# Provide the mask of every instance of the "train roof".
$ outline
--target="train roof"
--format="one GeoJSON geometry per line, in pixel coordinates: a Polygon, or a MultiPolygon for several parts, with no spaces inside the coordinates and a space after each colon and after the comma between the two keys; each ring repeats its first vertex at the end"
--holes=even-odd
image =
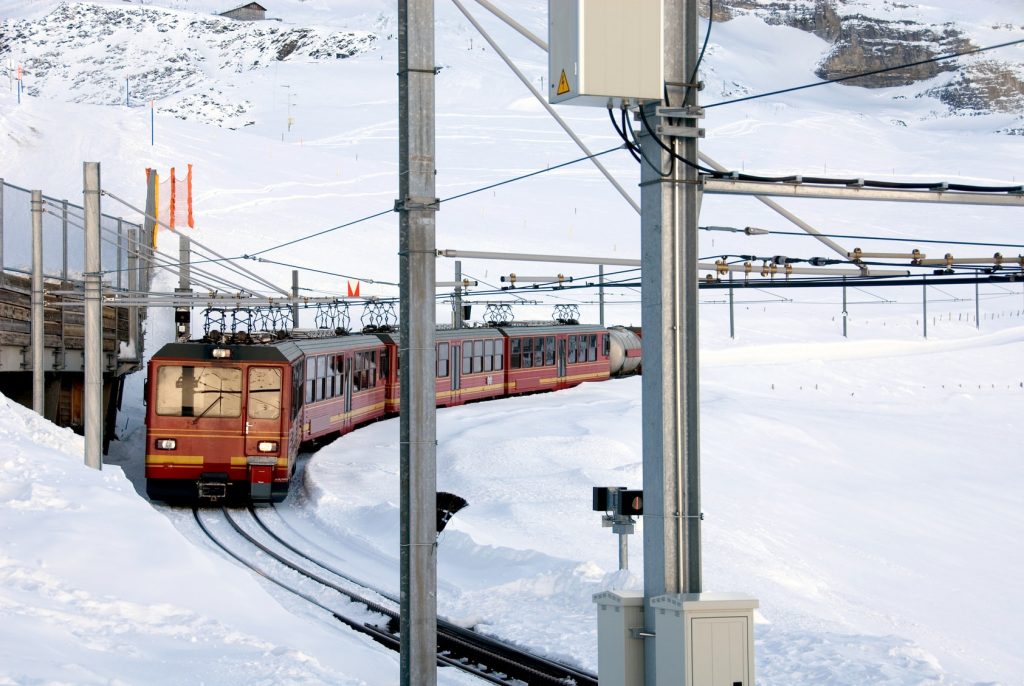
{"type": "Polygon", "coordinates": [[[564,325],[551,325],[544,326],[524,326],[520,327],[512,326],[505,326],[499,327],[503,334],[510,336],[529,336],[555,334],[601,333],[607,330],[599,325],[576,324],[564,325]]]}
{"type": "Polygon", "coordinates": [[[231,350],[231,360],[242,361],[288,362],[301,358],[302,352],[294,341],[280,341],[270,344],[216,344],[209,342],[168,343],[158,350],[152,359],[213,360],[213,350],[217,348],[226,348],[231,350]]]}

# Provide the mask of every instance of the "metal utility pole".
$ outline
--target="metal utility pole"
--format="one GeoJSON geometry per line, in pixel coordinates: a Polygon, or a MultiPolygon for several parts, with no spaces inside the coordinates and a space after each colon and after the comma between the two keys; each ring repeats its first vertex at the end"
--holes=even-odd
{"type": "Polygon", "coordinates": [[[400,436],[401,527],[400,614],[401,686],[435,686],[437,677],[436,608],[436,424],[435,385],[435,227],[438,204],[435,192],[435,113],[434,0],[398,0],[400,197],[395,205],[400,217],[400,365],[401,403],[400,436]]]}
{"type": "Polygon", "coordinates": [[[292,309],[292,324],[295,329],[299,328],[299,306],[298,302],[299,292],[299,270],[292,270],[292,296],[293,300],[292,309]]]}
{"type": "Polygon", "coordinates": [[[45,386],[43,364],[44,342],[44,299],[42,229],[43,200],[41,190],[32,190],[31,195],[32,235],[31,314],[32,399],[32,408],[38,415],[45,416],[45,386]]]}
{"type": "Polygon", "coordinates": [[[84,288],[85,310],[84,333],[85,343],[84,420],[85,454],[85,465],[97,469],[102,469],[102,455],[104,420],[103,403],[103,337],[101,291],[100,229],[101,223],[100,189],[100,164],[95,162],[85,162],[84,167],[84,189],[85,253],[84,288]]]}
{"type": "MultiPolygon", "coordinates": [[[[644,508],[644,582],[645,632],[654,634],[655,612],[649,600],[667,593],[701,593],[699,470],[698,301],[698,221],[701,196],[697,169],[679,160],[698,161],[696,129],[698,121],[691,110],[688,117],[680,108],[695,108],[698,88],[690,82],[695,73],[698,21],[698,0],[663,0],[663,68],[673,120],[659,115],[659,103],[643,104],[643,113],[656,133],[661,128],[663,141],[677,158],[673,165],[669,154],[644,130],[640,140],[644,156],[661,169],[643,163],[641,176],[642,306],[643,345],[642,412],[644,508]],[[672,168],[668,176],[660,172],[672,168]]],[[[645,641],[645,684],[654,686],[656,678],[654,641],[645,641]]]]}
{"type": "MultiPolygon", "coordinates": [[[[462,328],[464,317],[462,301],[462,286],[456,284],[454,294],[454,307],[453,328],[458,329],[462,328]]],[[[461,261],[455,260],[455,282],[459,284],[462,280],[461,261]]]]}
{"type": "Polygon", "coordinates": [[[605,324],[605,300],[604,277],[604,265],[599,265],[599,323],[603,328],[605,324]]]}

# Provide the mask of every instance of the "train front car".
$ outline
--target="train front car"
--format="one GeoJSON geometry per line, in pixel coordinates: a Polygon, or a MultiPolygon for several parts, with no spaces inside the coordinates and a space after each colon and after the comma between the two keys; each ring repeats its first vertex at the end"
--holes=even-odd
{"type": "Polygon", "coordinates": [[[149,498],[168,501],[219,501],[225,499],[262,502],[284,499],[299,447],[298,424],[294,419],[300,410],[301,352],[293,343],[239,344],[194,342],[166,344],[150,361],[147,388],[147,408],[146,479],[149,498]]]}

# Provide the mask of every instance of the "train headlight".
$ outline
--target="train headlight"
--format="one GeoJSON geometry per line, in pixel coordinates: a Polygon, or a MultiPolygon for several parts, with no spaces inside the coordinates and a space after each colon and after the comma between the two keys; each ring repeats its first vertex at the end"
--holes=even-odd
{"type": "Polygon", "coordinates": [[[156,439],[155,444],[155,448],[162,450],[172,450],[176,449],[176,439],[161,438],[163,439],[156,439]]]}
{"type": "Polygon", "coordinates": [[[257,443],[257,451],[267,453],[272,452],[277,452],[279,444],[275,441],[261,441],[257,443]]]}
{"type": "Polygon", "coordinates": [[[227,358],[231,358],[231,350],[228,348],[214,348],[212,352],[212,357],[220,359],[227,358]]]}

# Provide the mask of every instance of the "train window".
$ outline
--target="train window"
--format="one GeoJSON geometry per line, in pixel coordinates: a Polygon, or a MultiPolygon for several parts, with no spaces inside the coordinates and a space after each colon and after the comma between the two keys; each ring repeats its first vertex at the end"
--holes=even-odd
{"type": "Polygon", "coordinates": [[[602,339],[603,355],[606,357],[610,355],[610,338],[609,334],[603,334],[602,339]]]}
{"type": "Polygon", "coordinates": [[[501,371],[503,368],[503,356],[504,358],[503,342],[502,338],[494,340],[493,367],[493,371],[501,371]]]}
{"type": "Polygon", "coordinates": [[[316,383],[315,379],[316,373],[316,361],[314,357],[308,357],[306,361],[306,376],[305,399],[305,403],[312,403],[315,398],[315,387],[316,383]]]}
{"type": "Polygon", "coordinates": [[[237,368],[166,365],[157,369],[156,410],[158,415],[167,416],[197,417],[239,417],[241,412],[241,370],[237,368]]]}
{"type": "Polygon", "coordinates": [[[368,361],[368,368],[367,373],[369,382],[367,387],[376,387],[378,378],[377,373],[378,363],[377,365],[378,355],[378,350],[374,350],[367,353],[368,361]]]}
{"type": "Polygon", "coordinates": [[[587,337],[588,339],[588,354],[587,361],[597,361],[597,338],[596,334],[592,334],[587,337]]]}
{"type": "Polygon", "coordinates": [[[494,346],[494,339],[483,341],[483,357],[482,361],[483,365],[483,372],[491,372],[493,368],[494,346]]]}
{"type": "Polygon", "coordinates": [[[249,417],[255,419],[276,419],[280,416],[281,402],[281,380],[282,376],[280,368],[252,367],[249,371],[247,410],[249,417]]]}
{"type": "Polygon", "coordinates": [[[575,363],[577,360],[577,336],[571,334],[568,338],[568,363],[575,363]]]}
{"type": "Polygon", "coordinates": [[[470,374],[472,369],[472,343],[468,341],[464,341],[462,347],[462,355],[461,370],[462,374],[470,374]]]}
{"type": "Polygon", "coordinates": [[[544,365],[544,337],[538,337],[534,339],[534,358],[533,356],[534,367],[540,367],[544,365]]]}
{"type": "Polygon", "coordinates": [[[509,338],[510,360],[510,366],[513,370],[521,367],[521,342],[519,338],[509,338]]]}
{"type": "Polygon", "coordinates": [[[391,358],[388,349],[385,348],[380,351],[380,373],[381,379],[386,379],[390,378],[390,364],[391,358]]]}
{"type": "Polygon", "coordinates": [[[437,361],[436,377],[441,378],[449,377],[449,365],[450,343],[441,343],[437,345],[437,350],[436,363],[437,361]]]}
{"type": "Polygon", "coordinates": [[[472,370],[474,374],[483,371],[482,364],[482,360],[484,349],[483,341],[478,340],[472,343],[473,353],[473,357],[472,370]]]}
{"type": "Polygon", "coordinates": [[[545,365],[552,366],[555,364],[555,337],[552,336],[545,339],[545,365]]]}
{"type": "Polygon", "coordinates": [[[335,397],[339,397],[343,395],[343,356],[333,356],[331,364],[333,388],[332,395],[335,397]]]}
{"type": "Polygon", "coordinates": [[[316,356],[316,401],[324,400],[327,395],[327,356],[316,356]]]}
{"type": "Polygon", "coordinates": [[[533,338],[524,338],[522,341],[522,368],[531,368],[533,359],[533,338]]]}

